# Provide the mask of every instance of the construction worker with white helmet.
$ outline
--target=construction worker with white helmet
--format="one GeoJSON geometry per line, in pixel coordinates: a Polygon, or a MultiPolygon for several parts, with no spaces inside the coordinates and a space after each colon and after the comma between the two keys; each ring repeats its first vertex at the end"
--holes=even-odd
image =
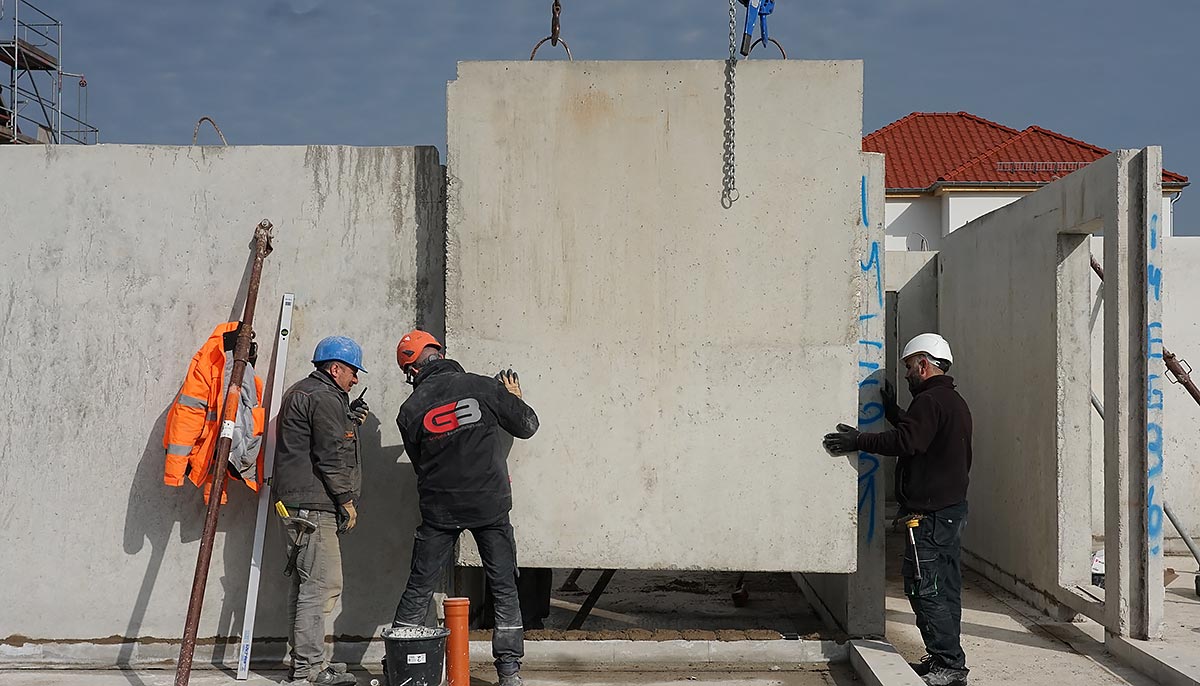
{"type": "Polygon", "coordinates": [[[525,403],[517,374],[510,369],[492,377],[467,373],[459,363],[446,357],[444,346],[429,332],[415,330],[402,337],[397,346],[397,361],[415,389],[399,410],[397,422],[404,446],[415,472],[422,521],[416,531],[409,577],[393,621],[393,627],[418,626],[424,622],[436,583],[451,560],[455,544],[463,531],[470,531],[478,547],[494,602],[493,653],[499,686],[519,686],[524,633],[518,593],[516,547],[509,515],[512,505],[512,491],[508,472],[505,434],[522,439],[531,438],[540,426],[536,413],[525,403]]]}
{"type": "Polygon", "coordinates": [[[895,495],[900,508],[900,519],[906,520],[912,534],[912,546],[907,546],[903,567],[904,585],[928,654],[912,668],[931,686],[966,686],[968,670],[961,642],[961,538],[967,515],[967,493],[972,456],[972,418],[968,407],[948,373],[954,360],[948,341],[936,333],[923,333],[910,340],[902,352],[906,380],[914,398],[906,412],[898,406],[894,388],[886,381],[881,394],[887,421],[895,428],[879,433],[861,433],[851,426],[839,423],[837,431],[824,436],[825,449],[834,454],[865,453],[898,457],[895,479],[895,495]]]}
{"type": "Polygon", "coordinates": [[[288,510],[289,572],[294,565],[289,596],[291,660],[289,682],[340,685],[356,684],[356,678],[347,672],[345,664],[327,662],[325,642],[327,618],[341,594],[343,577],[339,537],[353,530],[357,522],[357,506],[362,484],[358,431],[370,411],[361,396],[351,403],[347,394],[359,381],[359,374],[364,372],[361,346],[346,336],[330,336],[319,341],[313,355],[314,372],[288,389],[283,398],[278,417],[273,496],[288,510]]]}

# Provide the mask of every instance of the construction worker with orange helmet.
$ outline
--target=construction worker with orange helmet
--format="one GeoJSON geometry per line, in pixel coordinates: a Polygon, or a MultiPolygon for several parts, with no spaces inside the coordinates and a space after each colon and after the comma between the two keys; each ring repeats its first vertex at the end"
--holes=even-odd
{"type": "Polygon", "coordinates": [[[847,424],[839,424],[836,432],[825,435],[824,445],[832,454],[865,453],[899,457],[895,478],[895,491],[901,518],[909,523],[912,545],[906,551],[902,570],[905,588],[928,654],[912,668],[931,686],[966,686],[967,678],[966,658],[961,645],[961,538],[967,515],[967,493],[972,456],[972,417],[966,402],[956,390],[953,378],[947,374],[954,359],[948,342],[937,333],[923,333],[910,340],[901,354],[913,399],[907,411],[899,409],[894,388],[886,381],[881,394],[886,418],[895,428],[881,433],[861,433],[847,424]]]}
{"type": "Polygon", "coordinates": [[[422,521],[416,532],[409,579],[396,611],[393,627],[418,626],[424,623],[435,586],[450,560],[460,533],[468,529],[475,539],[494,599],[493,653],[500,686],[519,686],[524,637],[518,593],[516,549],[509,514],[513,503],[503,433],[526,440],[538,430],[539,422],[534,410],[524,402],[518,376],[510,369],[492,377],[467,373],[460,364],[446,357],[444,346],[430,333],[416,329],[402,337],[397,346],[397,361],[415,389],[399,410],[397,425],[416,475],[422,521]]]}
{"type": "Polygon", "coordinates": [[[339,537],[353,530],[357,522],[357,505],[361,488],[361,467],[358,430],[370,411],[362,396],[351,403],[347,394],[359,381],[359,373],[364,373],[361,346],[346,336],[330,336],[317,343],[313,357],[314,371],[286,391],[279,410],[274,477],[274,498],[291,512],[293,521],[287,521],[289,544],[289,567],[294,563],[297,574],[292,575],[289,599],[291,662],[289,682],[341,685],[356,684],[356,678],[347,672],[346,665],[326,661],[326,621],[341,594],[343,577],[339,537]]]}

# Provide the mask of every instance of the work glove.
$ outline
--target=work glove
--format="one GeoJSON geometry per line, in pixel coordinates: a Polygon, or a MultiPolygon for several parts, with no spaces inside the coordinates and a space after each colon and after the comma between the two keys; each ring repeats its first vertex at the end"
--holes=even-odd
{"type": "Polygon", "coordinates": [[[494,377],[501,382],[507,390],[518,398],[522,398],[522,392],[520,387],[518,375],[512,369],[502,370],[494,377]]]}
{"type": "Polygon", "coordinates": [[[885,416],[889,417],[893,417],[899,412],[899,408],[897,400],[897,395],[894,385],[886,379],[880,392],[882,405],[883,405],[885,416]]]}
{"type": "Polygon", "coordinates": [[[347,501],[346,503],[339,505],[337,516],[337,532],[340,534],[349,532],[355,527],[357,520],[357,512],[353,501],[347,501]]]}
{"type": "Polygon", "coordinates": [[[832,454],[837,455],[855,453],[858,449],[858,437],[860,432],[853,427],[845,424],[837,424],[837,432],[826,434],[823,440],[823,444],[826,450],[832,454]]]}
{"type": "Polygon", "coordinates": [[[348,416],[357,426],[362,426],[369,413],[369,407],[365,399],[359,397],[350,403],[349,408],[348,416]]]}

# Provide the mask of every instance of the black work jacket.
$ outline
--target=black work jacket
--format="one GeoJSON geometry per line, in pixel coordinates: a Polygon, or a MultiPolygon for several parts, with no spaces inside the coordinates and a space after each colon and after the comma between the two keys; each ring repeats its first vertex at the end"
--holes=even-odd
{"type": "Polygon", "coordinates": [[[293,385],[284,395],[277,421],[276,448],[273,483],[274,497],[289,507],[337,512],[337,505],[358,500],[361,489],[361,467],[357,425],[350,419],[348,395],[324,371],[314,370],[309,376],[293,385]]]}
{"type": "Polygon", "coordinates": [[[397,424],[407,453],[416,473],[420,507],[423,520],[432,526],[464,529],[493,523],[511,510],[512,498],[506,455],[512,442],[500,431],[524,440],[532,437],[539,427],[539,420],[533,409],[506,389],[497,379],[466,372],[456,361],[443,359],[430,361],[414,381],[414,391],[403,404],[397,417],[397,424]]]}
{"type": "Polygon", "coordinates": [[[898,504],[911,511],[931,512],[966,501],[972,457],[972,417],[965,401],[957,391],[952,376],[938,375],[925,380],[917,389],[907,412],[898,409],[887,418],[896,429],[880,433],[862,433],[858,439],[858,449],[875,454],[899,457],[895,479],[895,493],[898,504]]]}

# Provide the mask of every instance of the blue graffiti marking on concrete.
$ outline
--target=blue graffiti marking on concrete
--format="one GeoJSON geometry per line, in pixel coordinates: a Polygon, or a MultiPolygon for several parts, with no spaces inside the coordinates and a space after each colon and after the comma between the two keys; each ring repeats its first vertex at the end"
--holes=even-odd
{"type": "Polygon", "coordinates": [[[1162,473],[1164,464],[1163,455],[1163,432],[1162,428],[1159,424],[1151,422],[1147,426],[1147,432],[1150,437],[1147,442],[1147,446],[1150,457],[1150,466],[1147,473],[1148,476],[1153,477],[1157,476],[1162,473]]]}
{"type": "Polygon", "coordinates": [[[1148,380],[1147,409],[1153,410],[1157,409],[1161,410],[1164,409],[1164,395],[1163,391],[1155,387],[1161,378],[1160,374],[1150,374],[1148,380]]]}
{"type": "Polygon", "coordinates": [[[1155,486],[1151,485],[1148,490],[1148,502],[1150,503],[1148,507],[1147,530],[1149,536],[1152,543],[1150,552],[1153,556],[1157,556],[1161,554],[1161,544],[1157,542],[1161,540],[1163,524],[1163,509],[1161,505],[1155,502],[1155,486]]]}
{"type": "MultiPolygon", "coordinates": [[[[876,531],[876,484],[880,461],[878,457],[866,452],[859,452],[859,488],[858,511],[860,516],[868,518],[865,533],[867,542],[873,541],[876,531]]],[[[858,385],[860,390],[868,386],[881,386],[881,381],[876,375],[883,367],[876,356],[882,353],[885,347],[883,342],[864,331],[864,335],[858,341],[860,356],[856,365],[865,372],[858,385]]],[[[859,261],[860,270],[869,277],[870,270],[875,270],[874,286],[875,297],[868,296],[866,300],[868,310],[883,310],[882,265],[879,241],[871,241],[867,262],[859,261]]],[[[864,401],[860,399],[858,425],[861,431],[885,418],[883,405],[877,401],[864,401]]],[[[868,226],[866,176],[862,180],[862,223],[868,226]]],[[[880,311],[868,311],[858,316],[859,323],[865,328],[867,323],[882,315],[880,311]]]]}
{"type": "Polygon", "coordinates": [[[1161,269],[1150,263],[1147,269],[1147,276],[1148,286],[1152,294],[1155,301],[1161,301],[1161,294],[1163,273],[1161,269]]]}
{"type": "Polygon", "coordinates": [[[1161,322],[1151,322],[1148,326],[1148,349],[1147,354],[1150,359],[1163,359],[1162,348],[1163,341],[1161,334],[1157,336],[1154,335],[1157,329],[1161,333],[1162,326],[1161,322]],[[1154,351],[1155,344],[1158,344],[1158,350],[1154,351]]]}
{"type": "MultiPolygon", "coordinates": [[[[1163,506],[1156,498],[1164,468],[1164,434],[1161,421],[1165,397],[1161,388],[1161,374],[1148,371],[1146,399],[1147,421],[1147,532],[1150,556],[1155,557],[1162,555],[1163,517],[1163,506]]],[[[1158,214],[1151,215],[1149,230],[1149,254],[1147,260],[1147,306],[1152,316],[1158,313],[1160,307],[1163,278],[1163,270],[1157,265],[1159,244],[1158,227],[1158,214]]],[[[1163,359],[1162,321],[1150,321],[1147,326],[1147,361],[1163,359]]]]}
{"type": "Polygon", "coordinates": [[[867,471],[859,476],[858,481],[860,488],[860,496],[858,502],[858,511],[862,512],[864,505],[869,505],[868,519],[867,540],[872,541],[875,534],[875,500],[876,478],[880,463],[878,458],[866,452],[859,452],[860,469],[863,464],[869,465],[867,471]]]}
{"type": "Polygon", "coordinates": [[[873,241],[871,247],[870,257],[867,263],[859,262],[862,272],[869,272],[873,267],[875,271],[876,287],[876,292],[878,305],[882,310],[883,304],[883,297],[881,273],[881,264],[879,244],[873,241]]]}
{"type": "Polygon", "coordinates": [[[863,175],[861,178],[861,222],[863,226],[869,226],[868,211],[867,188],[867,176],[863,175]]]}
{"type": "Polygon", "coordinates": [[[860,410],[859,420],[861,424],[868,425],[879,421],[885,417],[884,407],[881,403],[875,402],[864,404],[860,410]]]}

